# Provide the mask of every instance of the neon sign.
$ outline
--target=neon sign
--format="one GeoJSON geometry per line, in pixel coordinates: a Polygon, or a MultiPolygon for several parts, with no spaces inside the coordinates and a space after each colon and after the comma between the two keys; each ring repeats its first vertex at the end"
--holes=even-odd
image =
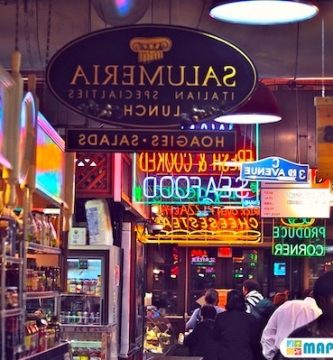
{"type": "Polygon", "coordinates": [[[258,193],[258,186],[256,182],[243,181],[239,177],[225,176],[214,177],[214,176],[203,177],[197,176],[187,176],[183,175],[179,176],[166,175],[164,176],[147,176],[143,178],[142,186],[136,186],[134,193],[134,200],[139,203],[154,204],[195,204],[236,205],[234,204],[242,205],[244,200],[256,200],[259,204],[258,193]]]}
{"type": "Polygon", "coordinates": [[[251,149],[240,149],[234,153],[200,153],[178,152],[144,152],[136,154],[136,160],[139,171],[156,174],[186,174],[209,175],[220,175],[223,171],[223,174],[239,172],[239,164],[244,162],[253,161],[255,158],[255,152],[251,149]]]}
{"type": "Polygon", "coordinates": [[[280,225],[273,226],[273,236],[274,242],[272,250],[274,256],[280,256],[314,257],[324,256],[326,252],[325,242],[327,234],[326,227],[322,225],[315,225],[315,219],[299,219],[289,218],[280,220],[280,225]]]}
{"type": "MultiPolygon", "coordinates": [[[[260,215],[259,208],[237,208],[229,209],[217,208],[213,206],[188,205],[176,206],[162,205],[158,214],[155,218],[154,222],[162,225],[162,231],[157,234],[144,234],[140,240],[149,243],[166,243],[171,242],[176,243],[211,244],[219,244],[223,243],[232,244],[244,244],[249,243],[254,244],[262,242],[260,215]],[[208,215],[204,217],[197,217],[199,212],[206,212],[208,215]]],[[[202,257],[204,254],[190,253],[194,256],[202,257]]]]}

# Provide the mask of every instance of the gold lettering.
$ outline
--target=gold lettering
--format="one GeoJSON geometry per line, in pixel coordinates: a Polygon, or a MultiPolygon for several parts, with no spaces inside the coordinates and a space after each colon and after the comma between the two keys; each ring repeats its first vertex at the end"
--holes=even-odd
{"type": "Polygon", "coordinates": [[[125,116],[132,116],[133,114],[133,109],[132,105],[124,105],[123,112],[125,116]]]}
{"type": "Polygon", "coordinates": [[[215,80],[216,84],[216,86],[221,86],[221,82],[220,84],[218,77],[215,72],[212,66],[209,67],[204,80],[202,84],[202,86],[207,86],[209,80],[215,80]]]}
{"type": "Polygon", "coordinates": [[[159,144],[159,139],[158,135],[153,135],[151,139],[151,142],[152,146],[158,146],[159,144]]]}
{"type": "Polygon", "coordinates": [[[86,138],[85,134],[81,134],[79,135],[79,139],[78,141],[79,145],[84,146],[86,143],[86,138]]]}
{"type": "Polygon", "coordinates": [[[168,67],[167,65],[168,75],[168,83],[173,86],[181,86],[184,84],[185,72],[185,66],[179,66],[180,73],[179,74],[179,79],[178,83],[173,81],[172,78],[171,73],[172,75],[172,71],[171,70],[175,67],[169,65],[168,67]]]}
{"type": "Polygon", "coordinates": [[[88,144],[91,145],[97,145],[97,135],[95,134],[90,134],[92,135],[88,135],[87,140],[88,144]]]}
{"type": "Polygon", "coordinates": [[[223,80],[223,84],[226,86],[230,87],[234,87],[236,86],[236,82],[234,79],[233,81],[229,83],[228,81],[229,81],[235,77],[236,75],[236,69],[232,66],[224,66],[224,71],[226,72],[230,70],[230,73],[225,75],[224,74],[223,80]]]}
{"type": "Polygon", "coordinates": [[[105,68],[105,74],[108,75],[104,81],[103,81],[102,85],[106,85],[109,83],[111,83],[111,85],[118,85],[118,65],[107,65],[105,68]]]}
{"type": "Polygon", "coordinates": [[[139,138],[138,135],[133,135],[131,139],[131,145],[134,146],[138,146],[139,142],[139,138]]]}
{"type": "Polygon", "coordinates": [[[192,67],[194,70],[194,79],[193,83],[191,83],[188,81],[186,81],[186,85],[189,86],[197,86],[201,85],[199,83],[199,71],[200,67],[198,66],[194,66],[192,67]]]}
{"type": "Polygon", "coordinates": [[[130,144],[130,143],[126,135],[123,135],[120,140],[119,144],[120,146],[125,144],[127,146],[131,145],[130,144]]]}
{"type": "Polygon", "coordinates": [[[76,85],[77,79],[79,78],[83,78],[85,85],[90,85],[90,83],[83,69],[80,65],[78,65],[75,72],[71,82],[69,83],[72,85],[76,85]]]}
{"type": "Polygon", "coordinates": [[[93,85],[99,85],[99,79],[98,75],[99,73],[99,69],[100,65],[93,65],[94,73],[94,78],[93,85]]]}
{"type": "Polygon", "coordinates": [[[123,68],[123,74],[122,85],[133,85],[135,84],[134,79],[134,72],[135,66],[133,65],[124,65],[123,68]],[[126,70],[128,70],[128,73],[126,73],[126,70]],[[126,78],[128,78],[128,81],[126,81],[126,78]]]}
{"type": "Polygon", "coordinates": [[[154,85],[155,81],[159,76],[159,80],[157,84],[159,86],[164,86],[163,80],[163,76],[162,69],[163,71],[163,66],[158,66],[155,72],[152,76],[151,79],[149,76],[144,66],[140,65],[140,78],[139,85],[141,86],[145,86],[146,84],[145,80],[146,78],[150,85],[154,85]]]}
{"type": "Polygon", "coordinates": [[[194,136],[191,141],[190,146],[193,147],[195,146],[198,147],[200,146],[200,142],[197,136],[194,136]]]}
{"type": "Polygon", "coordinates": [[[100,141],[100,145],[106,144],[106,145],[110,146],[109,140],[107,136],[107,135],[104,134],[101,139],[100,141]]]}
{"type": "Polygon", "coordinates": [[[153,105],[155,106],[149,106],[149,116],[158,116],[158,105],[153,105]]]}
{"type": "Polygon", "coordinates": [[[177,137],[177,139],[176,144],[180,147],[186,147],[188,143],[188,140],[186,136],[183,136],[181,135],[177,137]]]}

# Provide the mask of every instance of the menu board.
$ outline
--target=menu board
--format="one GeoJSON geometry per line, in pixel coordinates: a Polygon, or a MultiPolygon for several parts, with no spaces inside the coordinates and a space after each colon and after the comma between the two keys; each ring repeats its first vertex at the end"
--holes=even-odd
{"type": "Polygon", "coordinates": [[[325,189],[299,188],[265,188],[261,190],[261,217],[266,218],[285,218],[289,217],[294,218],[330,218],[330,201],[332,196],[329,188],[325,189]]]}

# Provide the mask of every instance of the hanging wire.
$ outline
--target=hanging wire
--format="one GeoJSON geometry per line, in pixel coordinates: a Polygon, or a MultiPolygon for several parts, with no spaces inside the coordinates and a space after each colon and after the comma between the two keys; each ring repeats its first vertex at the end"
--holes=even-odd
{"type": "Polygon", "coordinates": [[[92,5],[91,0],[89,0],[88,3],[88,32],[91,32],[92,30],[92,14],[91,9],[92,5]]]}
{"type": "Polygon", "coordinates": [[[35,3],[36,22],[36,36],[38,51],[39,59],[42,63],[41,47],[40,46],[39,27],[39,13],[38,0],[36,0],[35,3]]]}
{"type": "Polygon", "coordinates": [[[154,21],[153,23],[154,15],[154,0],[151,0],[151,22],[153,25],[154,21]]]}
{"type": "Polygon", "coordinates": [[[322,76],[322,89],[321,93],[322,97],[325,97],[325,79],[324,81],[325,73],[325,27],[324,18],[322,18],[321,35],[321,41],[322,49],[321,54],[322,60],[321,58],[322,76]]]}
{"type": "Polygon", "coordinates": [[[172,0],[169,0],[169,15],[168,13],[169,21],[169,25],[171,25],[172,15],[172,0]]]}
{"type": "Polygon", "coordinates": [[[202,7],[198,22],[197,26],[195,27],[198,29],[201,23],[203,15],[204,15],[204,11],[205,11],[206,4],[205,0],[203,0],[202,5],[203,3],[202,7]]]}
{"type": "Polygon", "coordinates": [[[15,19],[15,40],[14,42],[15,46],[15,50],[18,51],[18,42],[19,24],[19,0],[16,0],[16,4],[15,19]]]}
{"type": "Polygon", "coordinates": [[[47,64],[49,59],[50,47],[51,28],[52,10],[52,0],[49,0],[48,6],[48,10],[47,27],[47,32],[46,45],[45,64],[47,64]]]}
{"type": "Polygon", "coordinates": [[[31,43],[31,34],[30,17],[30,13],[33,13],[32,4],[27,2],[29,1],[25,0],[24,1],[24,14],[23,12],[24,18],[23,26],[24,28],[24,36],[26,45],[27,53],[27,57],[29,60],[31,66],[33,67],[34,62],[33,57],[33,53],[31,43]]]}
{"type": "Polygon", "coordinates": [[[296,45],[295,65],[294,74],[295,93],[296,101],[296,162],[300,162],[300,148],[299,150],[300,144],[300,140],[299,142],[300,134],[300,126],[299,105],[299,96],[298,92],[297,81],[296,82],[298,72],[299,52],[299,47],[300,27],[300,23],[297,23],[296,45]]]}

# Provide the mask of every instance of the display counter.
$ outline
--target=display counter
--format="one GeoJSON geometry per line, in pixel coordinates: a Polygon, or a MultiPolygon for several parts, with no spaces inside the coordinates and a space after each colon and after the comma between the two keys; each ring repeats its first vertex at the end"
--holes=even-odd
{"type": "Polygon", "coordinates": [[[22,358],[21,360],[70,360],[71,358],[71,353],[70,344],[67,342],[63,342],[51,348],[41,352],[22,358]]]}
{"type": "Polygon", "coordinates": [[[150,359],[150,354],[161,354],[166,355],[171,352],[173,348],[176,343],[176,338],[171,324],[169,320],[165,317],[161,315],[157,309],[153,306],[148,306],[146,310],[146,322],[145,326],[146,330],[145,334],[144,347],[146,354],[147,359],[150,359]]]}

